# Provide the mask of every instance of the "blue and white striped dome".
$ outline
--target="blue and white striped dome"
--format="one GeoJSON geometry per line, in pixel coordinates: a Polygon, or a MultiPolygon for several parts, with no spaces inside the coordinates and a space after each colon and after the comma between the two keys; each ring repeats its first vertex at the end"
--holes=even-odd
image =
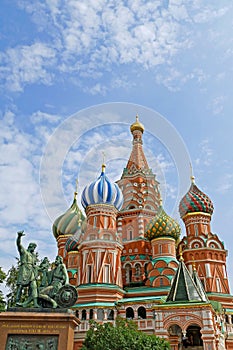
{"type": "Polygon", "coordinates": [[[99,177],[93,182],[89,185],[87,185],[83,191],[82,196],[81,202],[85,210],[87,206],[95,204],[106,204],[115,206],[119,210],[121,209],[123,202],[123,196],[121,191],[118,185],[109,181],[104,171],[105,167],[103,164],[102,171],[99,177]]]}

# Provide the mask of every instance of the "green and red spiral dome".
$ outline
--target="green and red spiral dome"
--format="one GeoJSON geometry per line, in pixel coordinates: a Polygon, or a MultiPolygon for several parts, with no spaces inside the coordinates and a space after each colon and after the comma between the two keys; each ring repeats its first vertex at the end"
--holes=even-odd
{"type": "Polygon", "coordinates": [[[155,217],[155,218],[150,221],[146,228],[145,237],[149,239],[150,241],[156,238],[161,237],[171,237],[175,239],[176,241],[179,238],[181,229],[178,223],[168,215],[166,213],[162,207],[161,205],[158,210],[158,214],[155,217]]]}
{"type": "Polygon", "coordinates": [[[80,237],[72,236],[73,237],[69,237],[66,242],[65,247],[66,251],[69,252],[74,251],[78,251],[78,247],[80,242],[80,237]]]}
{"type": "Polygon", "coordinates": [[[179,210],[181,218],[183,218],[186,214],[194,212],[201,212],[206,213],[211,215],[213,213],[214,207],[212,202],[210,198],[198,188],[194,182],[192,182],[192,183],[189,190],[181,200],[179,206],[179,210]]]}

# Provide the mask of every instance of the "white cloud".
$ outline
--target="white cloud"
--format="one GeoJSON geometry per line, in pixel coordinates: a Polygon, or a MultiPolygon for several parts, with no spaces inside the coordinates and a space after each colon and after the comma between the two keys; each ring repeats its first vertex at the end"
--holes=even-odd
{"type": "Polygon", "coordinates": [[[43,246],[45,239],[49,245],[55,245],[55,241],[50,232],[52,224],[47,215],[42,202],[40,193],[39,174],[40,155],[41,155],[43,142],[39,134],[29,134],[17,128],[16,119],[18,115],[8,110],[2,117],[0,124],[0,142],[1,146],[0,159],[0,165],[1,169],[0,176],[1,187],[0,196],[0,209],[1,217],[0,230],[1,236],[4,241],[4,247],[0,247],[1,264],[6,264],[4,256],[9,255],[8,264],[14,263],[12,252],[15,245],[16,231],[23,228],[26,232],[29,240],[33,240],[38,242],[38,246],[43,246]]]}
{"type": "Polygon", "coordinates": [[[231,174],[225,174],[222,178],[217,187],[217,192],[221,194],[224,194],[229,193],[227,192],[233,188],[233,175],[231,174]]]}
{"type": "Polygon", "coordinates": [[[203,169],[203,166],[209,167],[212,163],[213,159],[213,149],[212,149],[210,140],[206,138],[201,141],[199,145],[199,153],[198,158],[195,159],[195,163],[197,166],[201,166],[203,169]]]}
{"type": "Polygon", "coordinates": [[[33,113],[30,119],[33,124],[44,123],[56,124],[57,122],[61,121],[61,116],[56,115],[52,115],[41,111],[36,111],[38,112],[33,113]]]}
{"type": "Polygon", "coordinates": [[[25,84],[40,83],[47,85],[51,84],[53,76],[53,74],[47,69],[52,67],[55,63],[55,58],[56,54],[54,49],[45,44],[39,42],[28,46],[25,45],[7,49],[5,53],[0,53],[0,61],[3,67],[0,72],[0,76],[5,83],[8,88],[13,91],[22,91],[25,84]]]}
{"type": "Polygon", "coordinates": [[[209,108],[210,109],[211,109],[213,114],[216,115],[221,114],[224,109],[224,103],[226,100],[226,96],[219,96],[215,98],[211,101],[209,108]]]}
{"type": "MultiPolygon", "coordinates": [[[[40,1],[36,0],[30,1],[18,0],[20,8],[27,12],[39,31],[43,32],[36,43],[9,48],[0,55],[3,66],[1,73],[2,78],[7,88],[13,91],[22,91],[25,85],[34,83],[51,84],[54,80],[59,79],[61,74],[65,74],[74,82],[79,85],[83,77],[88,77],[92,80],[98,79],[106,72],[111,74],[112,65],[132,65],[143,70],[153,70],[160,65],[169,68],[167,81],[163,84],[172,90],[177,88],[170,82],[182,79],[184,83],[193,77],[182,75],[172,67],[172,60],[178,54],[192,47],[195,33],[189,24],[195,22],[207,22],[217,17],[222,17],[226,12],[226,7],[215,8],[210,5],[204,6],[197,1],[193,4],[182,1],[171,1],[167,2],[138,0],[127,2],[120,0],[115,4],[104,0],[95,1],[91,0],[80,1],[70,0],[63,4],[59,0],[48,1],[40,1]]],[[[97,82],[90,89],[90,94],[104,94],[110,86],[97,82]]],[[[161,83],[162,79],[157,78],[157,82],[161,83]]],[[[90,83],[85,82],[86,88],[90,83]]]]}

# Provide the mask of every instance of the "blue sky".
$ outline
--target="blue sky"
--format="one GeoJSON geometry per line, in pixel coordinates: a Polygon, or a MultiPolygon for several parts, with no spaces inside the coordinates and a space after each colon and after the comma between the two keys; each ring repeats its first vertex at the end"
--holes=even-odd
{"type": "Polygon", "coordinates": [[[0,55],[0,125],[1,150],[0,155],[1,172],[0,209],[0,264],[6,271],[15,261],[16,252],[15,239],[17,230],[24,229],[27,234],[23,242],[36,241],[41,258],[47,254],[53,261],[56,254],[56,244],[51,232],[52,221],[67,209],[72,201],[76,178],[79,178],[79,193],[87,182],[93,180],[99,173],[103,150],[106,154],[107,172],[110,178],[117,180],[126,164],[131,148],[131,136],[128,127],[139,113],[141,122],[145,124],[144,145],[146,155],[161,184],[165,210],[179,220],[177,204],[189,186],[189,159],[191,160],[197,185],[210,196],[214,203],[215,209],[212,220],[212,231],[220,236],[229,251],[228,272],[233,286],[231,239],[233,208],[233,159],[232,155],[233,143],[232,93],[233,87],[233,5],[228,1],[205,0],[121,1],[90,0],[78,1],[40,0],[2,0],[1,6],[0,55]]]}

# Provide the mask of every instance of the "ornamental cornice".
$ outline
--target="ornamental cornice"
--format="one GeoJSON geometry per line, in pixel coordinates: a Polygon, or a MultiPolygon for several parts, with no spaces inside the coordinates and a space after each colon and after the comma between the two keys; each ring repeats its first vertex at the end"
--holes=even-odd
{"type": "Polygon", "coordinates": [[[78,246],[79,251],[85,249],[85,248],[89,249],[89,250],[93,248],[93,249],[97,249],[99,247],[103,247],[106,249],[113,249],[113,246],[115,249],[118,248],[121,250],[123,249],[123,245],[118,242],[114,241],[106,240],[105,241],[101,240],[92,240],[90,241],[84,241],[78,246]]]}

